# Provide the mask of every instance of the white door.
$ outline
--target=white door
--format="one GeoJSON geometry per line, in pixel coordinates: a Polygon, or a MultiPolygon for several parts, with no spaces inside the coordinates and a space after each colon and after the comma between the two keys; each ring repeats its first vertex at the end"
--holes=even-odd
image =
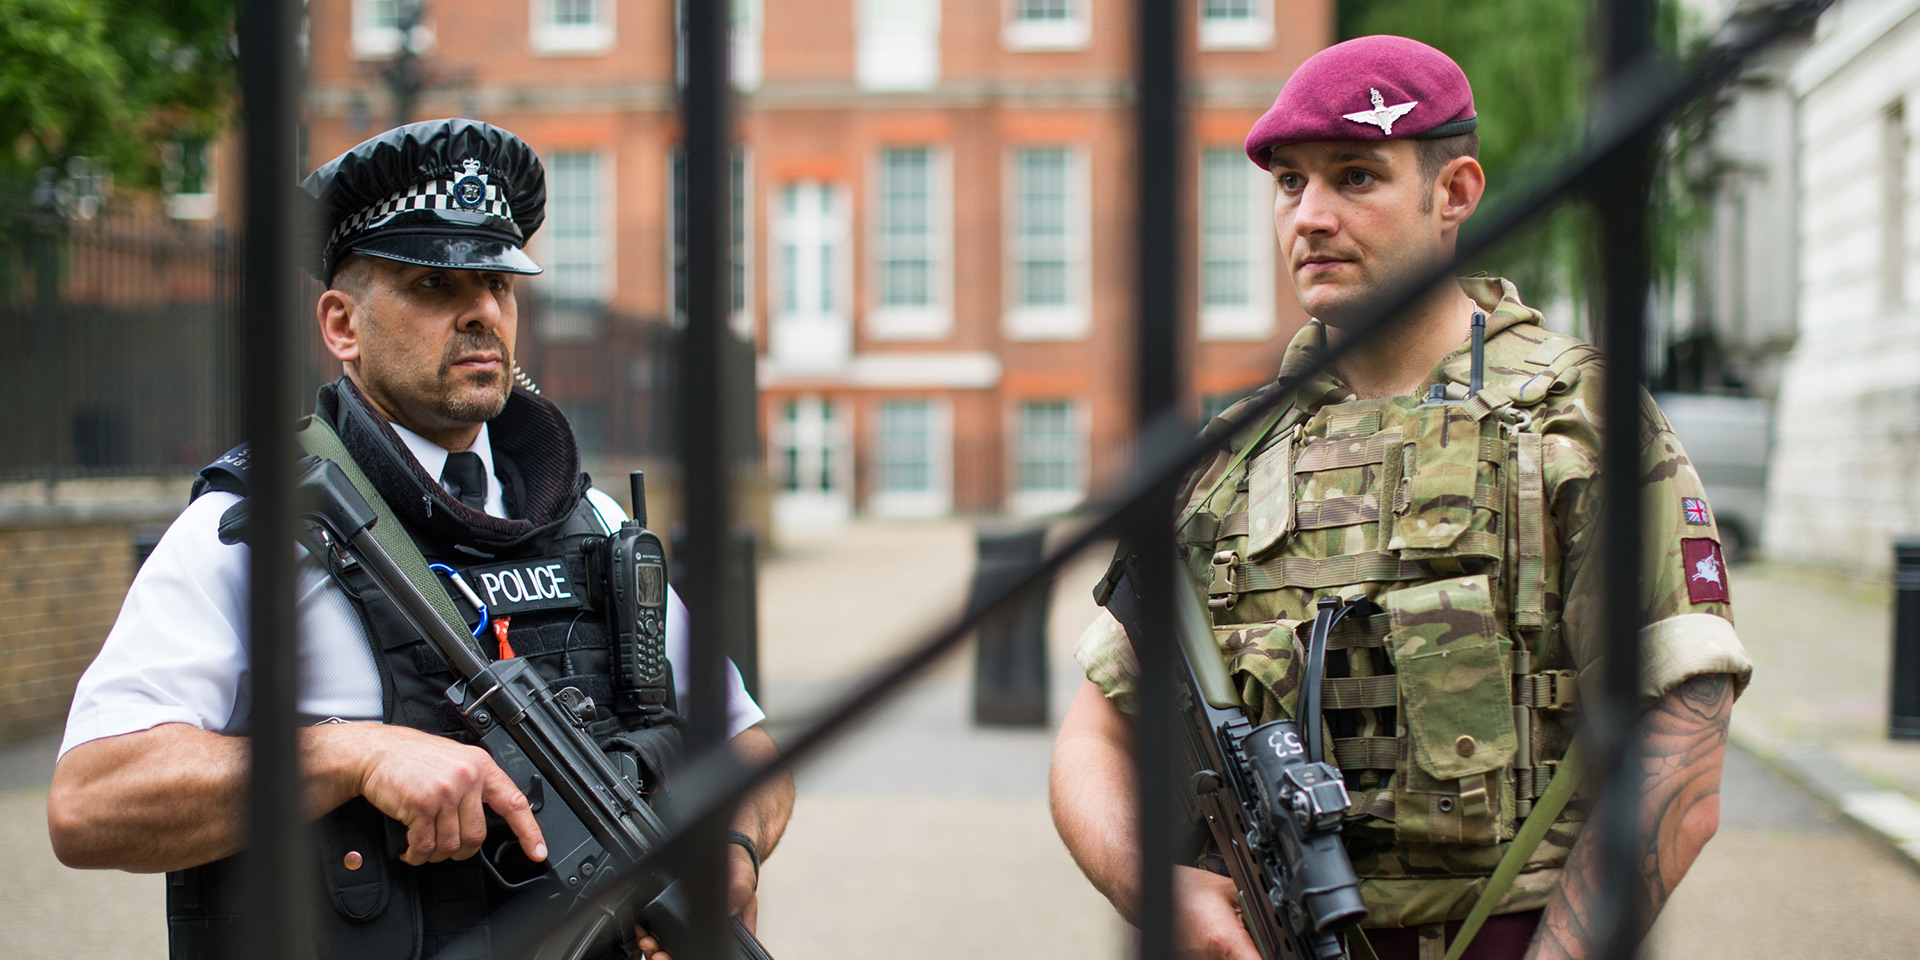
{"type": "Polygon", "coordinates": [[[775,483],[774,520],[783,530],[806,530],[843,524],[851,514],[853,481],[850,418],[846,405],[815,396],[802,396],[779,402],[769,431],[772,450],[771,472],[775,483]]]}
{"type": "Polygon", "coordinates": [[[782,187],[773,194],[771,271],[774,292],[770,330],[770,360],[783,373],[830,373],[845,370],[851,358],[852,344],[848,203],[846,189],[818,181],[798,181],[782,187]]]}

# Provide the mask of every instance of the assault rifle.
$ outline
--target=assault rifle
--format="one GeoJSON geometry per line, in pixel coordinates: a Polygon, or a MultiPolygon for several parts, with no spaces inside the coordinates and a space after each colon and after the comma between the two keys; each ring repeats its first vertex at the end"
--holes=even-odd
{"type": "MultiPolygon", "coordinates": [[[[510,842],[481,855],[489,871],[504,885],[518,889],[544,882],[570,899],[570,907],[589,903],[611,882],[631,884],[632,916],[602,913],[591,918],[560,957],[576,960],[600,944],[616,924],[630,924],[635,917],[670,951],[690,942],[690,909],[684,887],[666,875],[628,871],[666,834],[666,827],[639,792],[636,771],[624,772],[586,733],[584,711],[555,695],[527,661],[515,658],[489,662],[438,611],[370,531],[378,517],[337,463],[311,456],[302,462],[297,491],[304,519],[312,521],[309,550],[338,550],[363,566],[413,627],[426,637],[461,679],[446,691],[455,708],[499,766],[529,799],[550,853],[543,863],[529,864],[510,842]],[[511,854],[521,863],[501,862],[511,854]]],[[[760,943],[735,918],[727,960],[772,960],[760,943]]]]}
{"type": "MultiPolygon", "coordinates": [[[[1239,892],[1241,917],[1264,960],[1347,960],[1339,933],[1367,916],[1356,876],[1339,835],[1349,800],[1340,772],[1317,757],[1318,738],[1304,739],[1294,720],[1277,720],[1255,727],[1247,718],[1216,643],[1204,608],[1184,575],[1177,574],[1172,590],[1179,668],[1175,676],[1181,722],[1177,790],[1191,819],[1205,823],[1215,849],[1239,892]]],[[[1132,559],[1124,549],[1095,595],[1134,637],[1142,636],[1132,559]]],[[[1321,621],[1330,632],[1333,619],[1324,606],[1321,621]]]]}

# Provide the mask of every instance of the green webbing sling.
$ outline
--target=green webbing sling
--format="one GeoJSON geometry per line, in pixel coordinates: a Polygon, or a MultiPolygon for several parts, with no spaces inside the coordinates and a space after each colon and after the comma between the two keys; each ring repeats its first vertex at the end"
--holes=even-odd
{"type": "MultiPolygon", "coordinates": [[[[331,461],[338,465],[379,518],[371,529],[374,540],[381,545],[414,586],[425,596],[440,615],[463,639],[471,636],[471,630],[434,574],[418,548],[407,534],[390,507],[379,494],[328,423],[318,417],[308,417],[295,436],[308,453],[331,461]]],[[[482,660],[490,659],[482,652],[482,660]]]]}
{"type": "Polygon", "coordinates": [[[1579,778],[1578,755],[1580,742],[1577,738],[1569,747],[1545,792],[1538,800],[1516,835],[1463,924],[1454,943],[1447,950],[1444,960],[1459,960],[1478,931],[1491,914],[1493,908],[1519,874],[1522,868],[1571,798],[1579,778]]]}

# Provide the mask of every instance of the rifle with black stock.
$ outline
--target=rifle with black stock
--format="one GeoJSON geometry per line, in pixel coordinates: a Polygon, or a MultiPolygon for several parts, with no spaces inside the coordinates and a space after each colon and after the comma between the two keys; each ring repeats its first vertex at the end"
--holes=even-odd
{"type": "MultiPolygon", "coordinates": [[[[642,923],[667,949],[680,953],[690,941],[690,908],[683,884],[658,872],[628,870],[667,834],[667,827],[640,792],[637,771],[625,770],[594,742],[574,704],[557,697],[526,660],[512,658],[489,662],[447,621],[371,531],[378,516],[337,463],[310,456],[301,463],[296,493],[303,519],[313,522],[305,539],[311,551],[337,550],[363,566],[413,627],[427,638],[460,678],[446,693],[457,711],[503,771],[530,800],[550,854],[542,864],[528,863],[511,841],[482,849],[485,866],[502,885],[517,889],[547,882],[570,899],[570,908],[592,902],[611,881],[632,885],[628,911],[583,915],[577,933],[556,957],[577,960],[602,943],[614,924],[642,923]]],[[[762,945],[737,919],[733,919],[726,960],[772,960],[762,945]]]]}
{"type": "MultiPolygon", "coordinates": [[[[1249,721],[1214,639],[1209,619],[1191,583],[1176,568],[1172,589],[1178,669],[1176,700],[1184,733],[1176,738],[1179,763],[1174,787],[1193,822],[1205,825],[1216,852],[1239,892],[1241,917],[1264,960],[1348,960],[1340,934],[1368,914],[1340,834],[1349,798],[1339,771],[1319,758],[1317,709],[1308,723],[1310,739],[1295,721],[1283,719],[1256,726],[1249,721]]],[[[1124,549],[1095,596],[1135,638],[1140,619],[1132,559],[1124,549]]],[[[1325,634],[1338,618],[1327,606],[1343,602],[1326,597],[1316,622],[1316,647],[1325,651],[1325,634]]],[[[1306,674],[1317,687],[1316,670],[1306,674]]]]}

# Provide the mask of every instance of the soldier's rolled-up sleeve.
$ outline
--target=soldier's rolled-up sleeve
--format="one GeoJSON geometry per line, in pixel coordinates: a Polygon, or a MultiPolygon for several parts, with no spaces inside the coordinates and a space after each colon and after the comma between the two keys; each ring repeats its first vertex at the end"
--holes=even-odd
{"type": "MultiPolygon", "coordinates": [[[[1643,665],[1639,690],[1643,703],[1651,704],[1692,677],[1717,674],[1731,675],[1738,694],[1751,679],[1753,665],[1734,629],[1726,564],[1718,547],[1719,535],[1701,480],[1672,430],[1650,397],[1643,396],[1643,418],[1640,424],[1642,551],[1640,604],[1643,665]]],[[[1600,480],[1594,476],[1571,481],[1555,518],[1573,529],[1567,540],[1566,630],[1584,696],[1597,696],[1604,670],[1604,639],[1600,630],[1603,590],[1598,547],[1600,480]]]]}
{"type": "Polygon", "coordinates": [[[1134,652],[1124,629],[1110,613],[1103,609],[1083,632],[1076,645],[1075,658],[1087,676],[1120,711],[1129,715],[1135,714],[1138,667],[1134,652]]]}

